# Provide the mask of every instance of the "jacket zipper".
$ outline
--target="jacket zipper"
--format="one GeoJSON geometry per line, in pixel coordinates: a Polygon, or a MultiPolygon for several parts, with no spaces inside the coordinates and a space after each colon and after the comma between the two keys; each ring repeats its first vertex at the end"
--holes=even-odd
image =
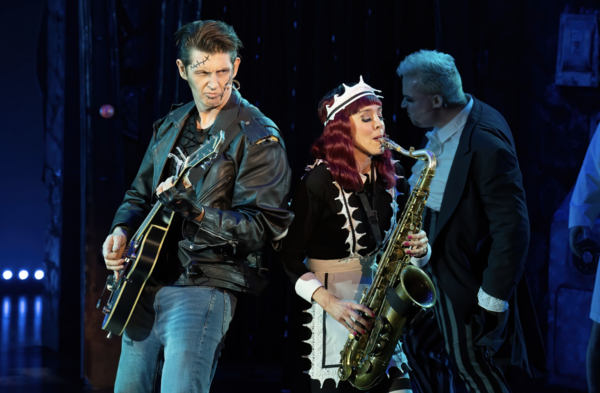
{"type": "MultiPolygon", "coordinates": [[[[194,247],[199,247],[195,250],[202,250],[208,248],[208,246],[195,246],[194,243],[190,242],[189,248],[193,251],[194,247]]],[[[226,245],[229,243],[227,242],[222,242],[224,243],[212,244],[209,246],[213,247],[217,247],[221,246],[226,245]]]]}
{"type": "Polygon", "coordinates": [[[232,240],[228,239],[213,232],[207,229],[201,227],[200,229],[212,235],[213,236],[225,241],[230,244],[233,249],[233,253],[235,256],[236,252],[236,242],[232,240]]]}

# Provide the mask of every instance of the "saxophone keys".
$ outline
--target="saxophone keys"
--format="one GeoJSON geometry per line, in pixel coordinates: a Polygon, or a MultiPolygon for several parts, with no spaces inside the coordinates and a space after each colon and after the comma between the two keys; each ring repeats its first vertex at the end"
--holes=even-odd
{"type": "Polygon", "coordinates": [[[361,363],[359,367],[360,369],[360,373],[362,374],[366,374],[370,373],[373,369],[373,366],[371,361],[369,360],[367,360],[361,363]]]}
{"type": "Polygon", "coordinates": [[[396,260],[400,260],[404,257],[405,253],[403,249],[400,248],[396,248],[393,253],[393,258],[396,260]]]}

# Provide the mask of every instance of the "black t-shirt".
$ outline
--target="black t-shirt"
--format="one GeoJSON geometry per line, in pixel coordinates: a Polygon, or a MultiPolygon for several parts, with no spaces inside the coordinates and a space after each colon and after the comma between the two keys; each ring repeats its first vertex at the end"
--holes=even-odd
{"type": "MultiPolygon", "coordinates": [[[[197,128],[197,124],[199,117],[197,109],[191,113],[175,146],[172,152],[174,154],[181,158],[178,148],[187,156],[198,150],[200,146],[204,143],[212,127],[213,126],[208,127],[205,129],[197,128]]],[[[176,167],[177,163],[175,159],[171,159],[170,168],[170,176],[176,175],[176,167]]]]}

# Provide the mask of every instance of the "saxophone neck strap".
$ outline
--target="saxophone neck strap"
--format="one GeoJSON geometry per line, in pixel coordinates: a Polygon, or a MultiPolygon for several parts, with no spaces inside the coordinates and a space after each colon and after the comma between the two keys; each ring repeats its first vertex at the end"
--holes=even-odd
{"type": "MultiPolygon", "coordinates": [[[[376,250],[380,249],[383,243],[381,234],[378,222],[377,214],[376,210],[372,209],[367,198],[366,193],[364,187],[356,193],[361,201],[367,215],[372,232],[374,238],[376,243],[376,250]]],[[[375,188],[376,188],[374,176],[374,167],[372,164],[371,169],[371,175],[370,179],[372,190],[373,202],[375,195],[375,188]]]]}

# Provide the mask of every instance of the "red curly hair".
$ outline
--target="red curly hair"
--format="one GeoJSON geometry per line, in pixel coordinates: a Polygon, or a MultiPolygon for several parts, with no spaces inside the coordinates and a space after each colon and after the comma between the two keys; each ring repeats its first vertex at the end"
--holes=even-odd
{"type": "MultiPolygon", "coordinates": [[[[357,191],[363,188],[363,184],[357,166],[354,154],[354,141],[351,129],[350,117],[366,106],[373,105],[382,105],[381,101],[374,95],[369,95],[360,98],[350,104],[344,109],[338,112],[326,125],[321,136],[315,141],[311,149],[311,153],[314,158],[327,161],[329,169],[335,181],[344,189],[357,191]]],[[[372,157],[372,161],[378,173],[382,177],[386,190],[395,186],[395,170],[391,159],[392,155],[391,151],[386,149],[383,154],[372,157]]],[[[324,123],[327,117],[326,106],[333,104],[335,94],[343,95],[344,89],[341,85],[325,95],[321,100],[318,107],[318,115],[320,122],[324,123]]]]}

